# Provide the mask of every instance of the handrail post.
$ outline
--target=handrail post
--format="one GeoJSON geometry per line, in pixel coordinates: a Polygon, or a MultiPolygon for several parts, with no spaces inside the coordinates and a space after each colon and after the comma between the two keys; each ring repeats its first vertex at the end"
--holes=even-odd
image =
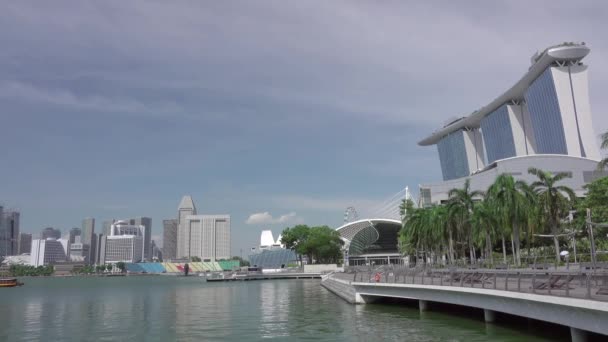
{"type": "Polygon", "coordinates": [[[497,289],[497,271],[495,271],[494,274],[494,289],[497,289]]]}
{"type": "Polygon", "coordinates": [[[518,279],[517,280],[517,291],[520,292],[521,292],[521,272],[517,272],[518,279]]]}
{"type": "Polygon", "coordinates": [[[535,293],[536,279],[536,272],[534,271],[533,270],[532,286],[532,292],[535,293]]]}
{"type": "Polygon", "coordinates": [[[568,274],[566,278],[566,296],[569,297],[569,292],[570,288],[569,290],[570,277],[570,273],[568,270],[568,274]]]}
{"type": "Polygon", "coordinates": [[[551,277],[551,272],[547,272],[548,276],[547,282],[548,286],[548,294],[551,295],[552,293],[551,289],[552,287],[551,281],[552,275],[551,277]]]}
{"type": "Polygon", "coordinates": [[[452,286],[453,286],[453,271],[454,270],[450,269],[450,278],[449,285],[452,286]]]}
{"type": "Polygon", "coordinates": [[[587,272],[586,277],[586,288],[587,292],[586,293],[586,297],[587,299],[591,299],[591,285],[590,276],[587,272]]]}
{"type": "Polygon", "coordinates": [[[508,291],[508,286],[509,274],[507,269],[507,271],[505,281],[505,291],[508,291]]]}
{"type": "Polygon", "coordinates": [[[463,287],[464,275],[464,271],[462,271],[461,274],[460,283],[460,287],[463,287]]]}

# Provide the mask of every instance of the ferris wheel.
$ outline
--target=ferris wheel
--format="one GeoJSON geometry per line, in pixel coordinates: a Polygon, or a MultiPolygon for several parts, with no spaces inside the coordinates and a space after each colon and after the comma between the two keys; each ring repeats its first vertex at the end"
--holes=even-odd
{"type": "Polygon", "coordinates": [[[356,210],[353,206],[347,207],[344,213],[344,223],[347,223],[355,221],[358,219],[358,214],[356,210]]]}

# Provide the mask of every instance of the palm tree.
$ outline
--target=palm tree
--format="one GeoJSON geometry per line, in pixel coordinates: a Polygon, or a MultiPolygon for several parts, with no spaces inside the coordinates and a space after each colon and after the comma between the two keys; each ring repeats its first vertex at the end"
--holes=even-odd
{"type": "MultiPolygon", "coordinates": [[[[606,132],[601,135],[602,144],[601,142],[601,149],[608,149],[608,132],[606,132]]],[[[603,159],[598,163],[597,169],[598,167],[598,170],[602,170],[606,168],[607,165],[608,167],[608,157],[603,159]]]]}
{"type": "Polygon", "coordinates": [[[549,227],[553,236],[555,251],[556,261],[558,264],[560,260],[559,251],[559,243],[557,237],[560,219],[565,213],[569,204],[575,199],[575,194],[573,190],[567,186],[555,185],[560,181],[566,178],[571,178],[570,174],[565,172],[559,172],[555,174],[531,167],[528,169],[528,173],[536,176],[538,180],[532,183],[531,187],[538,196],[542,216],[544,216],[545,222],[549,227]]]}
{"type": "Polygon", "coordinates": [[[483,192],[479,191],[470,191],[470,180],[467,178],[462,189],[458,189],[458,188],[450,190],[448,194],[449,199],[448,210],[448,216],[450,217],[450,221],[457,223],[460,233],[466,235],[468,244],[471,263],[475,263],[475,255],[471,225],[471,218],[472,216],[475,198],[479,198],[484,196],[483,192]]]}
{"type": "Polygon", "coordinates": [[[499,212],[499,216],[503,223],[505,232],[510,230],[514,262],[517,266],[521,265],[520,242],[520,225],[525,224],[527,219],[528,200],[523,192],[527,189],[527,184],[522,181],[516,181],[510,174],[501,174],[496,179],[488,191],[488,195],[496,205],[499,212]]]}
{"type": "Polygon", "coordinates": [[[496,207],[490,200],[485,200],[485,201],[476,203],[473,210],[472,221],[473,234],[477,236],[479,240],[485,240],[485,259],[490,261],[491,265],[494,263],[492,253],[493,237],[495,233],[498,222],[497,216],[495,211],[496,207]]]}

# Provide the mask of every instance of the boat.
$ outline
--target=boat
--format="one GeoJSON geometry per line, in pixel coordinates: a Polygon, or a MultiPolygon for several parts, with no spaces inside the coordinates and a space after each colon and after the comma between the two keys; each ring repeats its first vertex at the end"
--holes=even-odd
{"type": "Polygon", "coordinates": [[[15,278],[0,278],[0,287],[13,287],[20,286],[24,285],[24,284],[20,282],[15,278]]]}

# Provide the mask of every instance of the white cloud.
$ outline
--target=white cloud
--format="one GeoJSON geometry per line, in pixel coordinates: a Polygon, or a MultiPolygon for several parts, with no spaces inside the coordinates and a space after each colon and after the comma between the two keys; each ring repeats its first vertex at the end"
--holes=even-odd
{"type": "Polygon", "coordinates": [[[254,225],[259,224],[266,224],[287,223],[298,219],[295,212],[291,212],[280,216],[275,218],[268,212],[261,212],[255,213],[250,215],[246,222],[248,224],[254,225]]]}

